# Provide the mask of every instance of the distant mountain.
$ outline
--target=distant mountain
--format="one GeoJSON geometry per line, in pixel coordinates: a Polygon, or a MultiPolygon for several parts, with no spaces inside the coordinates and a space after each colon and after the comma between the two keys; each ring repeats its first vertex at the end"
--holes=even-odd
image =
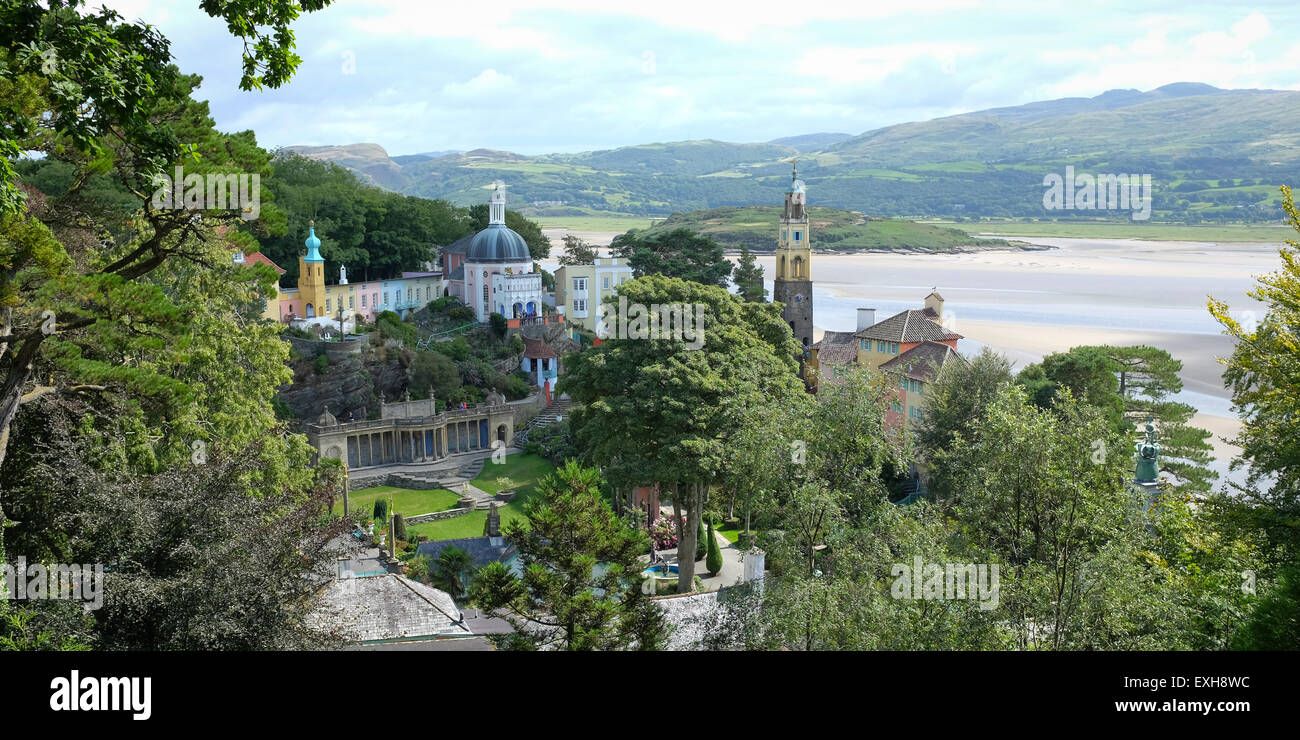
{"type": "Polygon", "coordinates": [[[1078,172],[1151,174],[1154,184],[1154,219],[1181,221],[1260,221],[1280,218],[1278,185],[1300,182],[1300,91],[1227,90],[1185,81],[1146,91],[1112,90],[1091,98],[1063,98],[890,126],[854,136],[817,132],[755,144],[705,140],[648,144],[573,154],[530,156],[488,149],[390,158],[374,143],[339,147],[291,147],[307,155],[339,162],[377,184],[412,195],[447,199],[463,206],[484,202],[493,179],[507,182],[512,206],[532,215],[623,213],[655,216],[721,206],[777,205],[790,174],[789,158],[796,157],[812,203],[882,216],[914,217],[1125,218],[1123,213],[1044,211],[1043,178],[1072,164],[1078,172]]]}
{"type": "Polygon", "coordinates": [[[370,143],[361,143],[341,146],[288,146],[283,149],[314,159],[331,161],[352,170],[361,176],[363,180],[388,189],[400,190],[409,183],[402,173],[402,165],[390,158],[384,148],[378,144],[370,143]]]}
{"type": "Polygon", "coordinates": [[[794,148],[801,152],[816,152],[848,139],[853,138],[853,134],[841,133],[814,133],[775,139],[766,143],[794,148]]]}

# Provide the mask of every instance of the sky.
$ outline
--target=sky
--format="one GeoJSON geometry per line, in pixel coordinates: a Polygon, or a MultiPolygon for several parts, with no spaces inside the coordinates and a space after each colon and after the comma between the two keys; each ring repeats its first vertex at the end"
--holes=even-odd
{"type": "Polygon", "coordinates": [[[1171,82],[1202,82],[1225,88],[1300,89],[1300,3],[1290,0],[1253,3],[1143,2],[976,2],[972,0],[819,2],[815,0],[696,0],[532,2],[528,0],[338,0],[322,11],[303,15],[293,26],[302,63],[292,82],[278,90],[242,92],[238,89],[241,43],[201,10],[199,0],[102,0],[127,18],[153,24],[168,38],[181,71],[203,75],[199,96],[208,100],[220,130],[254,130],[263,146],[378,143],[392,155],[486,147],[528,154],[583,151],[657,142],[707,138],[748,143],[813,132],[859,133],[883,126],[1053,98],[1097,95],[1112,88],[1148,90],[1171,82]]]}

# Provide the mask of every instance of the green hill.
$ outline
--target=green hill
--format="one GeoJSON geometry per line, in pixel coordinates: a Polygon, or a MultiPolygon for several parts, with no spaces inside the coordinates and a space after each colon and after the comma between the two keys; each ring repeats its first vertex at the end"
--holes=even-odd
{"type": "MultiPolygon", "coordinates": [[[[993,247],[1006,248],[1007,240],[975,238],[958,229],[894,219],[870,218],[860,213],[823,207],[810,207],[809,216],[812,245],[815,252],[882,250],[953,251],[968,248],[993,247]]],[[[756,252],[771,252],[777,247],[776,227],[783,208],[771,206],[726,207],[676,214],[638,233],[650,234],[683,228],[708,235],[728,248],[737,249],[744,245],[756,252]]],[[[1028,247],[1024,242],[1012,242],[1015,246],[1028,247]]]]}
{"type": "Polygon", "coordinates": [[[512,207],[531,217],[615,214],[654,216],[726,206],[777,205],[788,182],[791,157],[799,157],[799,176],[808,183],[811,203],[887,217],[955,219],[1131,220],[1127,212],[1045,211],[1043,177],[1073,165],[1078,173],[1151,174],[1154,184],[1153,221],[1184,223],[1269,223],[1281,219],[1278,185],[1300,182],[1300,91],[1224,90],[1197,83],[1178,83],[1148,91],[1112,90],[1092,98],[1065,98],[887,127],[846,138],[838,134],[807,134],[751,144],[707,140],[650,144],[582,153],[530,156],[485,149],[442,155],[414,155],[391,158],[376,145],[312,148],[309,156],[334,159],[380,185],[411,195],[447,199],[461,206],[484,202],[494,178],[508,183],[512,207]]]}

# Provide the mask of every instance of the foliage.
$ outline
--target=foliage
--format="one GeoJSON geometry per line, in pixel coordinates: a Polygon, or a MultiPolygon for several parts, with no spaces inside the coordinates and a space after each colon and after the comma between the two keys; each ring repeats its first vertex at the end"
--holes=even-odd
{"type": "Polygon", "coordinates": [[[671,231],[643,236],[634,231],[617,236],[611,243],[611,253],[618,257],[626,258],[637,277],[656,275],[678,278],[712,286],[725,286],[732,273],[733,265],[724,257],[722,247],[707,236],[701,236],[687,229],[679,228],[671,231]]]}
{"type": "MultiPolygon", "coordinates": [[[[1300,353],[1300,250],[1300,242],[1288,239],[1288,246],[1280,250],[1281,270],[1259,278],[1259,285],[1248,294],[1265,305],[1268,311],[1253,325],[1232,313],[1226,303],[1211,298],[1208,309],[1236,342],[1232,355],[1226,359],[1225,381],[1232,392],[1234,408],[1245,421],[1235,443],[1244,451],[1233,467],[1247,469],[1246,485],[1237,487],[1256,527],[1266,532],[1282,562],[1294,562],[1300,552],[1300,353]]],[[[1290,188],[1283,188],[1284,204],[1290,225],[1300,232],[1300,214],[1293,202],[1290,188]]]]}
{"type": "Polygon", "coordinates": [[[766,300],[767,294],[763,279],[763,269],[756,264],[755,258],[746,244],[741,246],[741,253],[732,275],[732,279],[737,288],[739,293],[746,301],[755,302],[762,302],[766,300]]]}
{"type": "Polygon", "coordinates": [[[490,637],[498,647],[510,649],[562,649],[566,650],[659,649],[667,635],[663,614],[642,592],[641,565],[638,558],[647,548],[646,536],[623,523],[604,501],[597,472],[571,463],[539,482],[537,495],[524,506],[528,525],[513,521],[505,526],[505,537],[517,547],[524,574],[518,577],[498,562],[479,569],[471,595],[480,608],[502,614],[516,630],[511,634],[490,637]]]}
{"type": "Polygon", "coordinates": [[[558,264],[563,265],[589,265],[594,264],[598,254],[594,247],[573,234],[566,234],[563,239],[565,253],[558,258],[558,264]]]}
{"type": "Polygon", "coordinates": [[[455,601],[459,601],[468,591],[467,582],[472,560],[468,553],[461,549],[454,546],[447,546],[440,551],[438,558],[430,566],[430,577],[433,585],[446,593],[455,601]]]}
{"type": "Polygon", "coordinates": [[[712,575],[716,576],[721,570],[723,565],[723,561],[721,551],[717,543],[714,531],[714,526],[711,521],[708,526],[707,535],[707,542],[706,569],[712,575]]]}

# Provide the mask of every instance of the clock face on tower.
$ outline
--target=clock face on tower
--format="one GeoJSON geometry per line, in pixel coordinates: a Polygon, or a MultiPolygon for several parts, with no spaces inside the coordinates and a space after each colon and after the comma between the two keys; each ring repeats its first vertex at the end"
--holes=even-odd
{"type": "Polygon", "coordinates": [[[800,303],[804,301],[804,296],[801,294],[795,294],[794,299],[795,303],[800,303]]]}

